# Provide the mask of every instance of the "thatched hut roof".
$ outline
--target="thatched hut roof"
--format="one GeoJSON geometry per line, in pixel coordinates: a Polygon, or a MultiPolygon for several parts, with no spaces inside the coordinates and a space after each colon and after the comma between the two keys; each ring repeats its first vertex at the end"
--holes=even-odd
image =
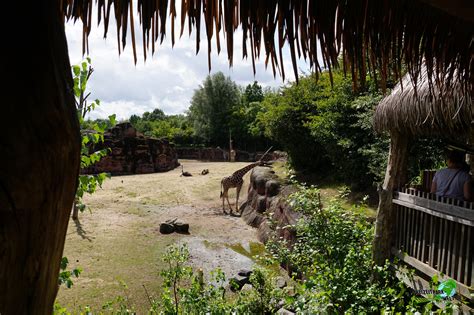
{"type": "Polygon", "coordinates": [[[430,85],[427,76],[427,72],[424,66],[418,81],[418,85],[416,91],[411,83],[411,79],[408,75],[403,78],[401,82],[395,86],[390,95],[386,96],[377,106],[374,117],[374,126],[377,131],[397,131],[412,136],[434,135],[459,138],[468,133],[473,126],[474,120],[474,111],[472,94],[465,92],[461,87],[460,82],[455,81],[449,86],[430,85]]]}
{"type": "Polygon", "coordinates": [[[171,19],[171,40],[174,45],[177,32],[174,23],[179,13],[180,37],[186,28],[186,18],[188,32],[196,31],[196,52],[200,49],[200,26],[205,23],[209,57],[211,49],[211,41],[215,40],[218,51],[226,45],[229,64],[233,63],[234,32],[241,26],[243,33],[243,58],[250,56],[253,63],[264,51],[266,64],[270,64],[274,74],[279,73],[285,77],[282,48],[285,44],[289,46],[293,69],[297,76],[296,58],[304,57],[315,70],[330,69],[338,65],[338,58],[342,52],[343,68],[352,75],[355,89],[360,84],[364,84],[367,71],[379,78],[383,89],[387,78],[391,75],[400,76],[402,63],[406,64],[412,77],[418,77],[423,58],[429,66],[428,77],[445,75],[449,70],[446,65],[452,65],[456,72],[456,77],[468,90],[473,91],[474,21],[474,9],[470,0],[383,0],[280,0],[276,1],[244,0],[181,0],[181,9],[177,11],[176,0],[67,0],[60,0],[63,15],[68,19],[81,19],[84,25],[84,50],[88,50],[87,37],[93,24],[92,17],[93,5],[98,13],[98,22],[104,23],[104,35],[107,35],[110,16],[115,17],[117,28],[117,40],[125,47],[127,32],[130,32],[135,63],[137,59],[136,40],[142,42],[144,59],[151,45],[151,52],[155,52],[155,43],[165,38],[167,17],[171,19]],[[143,37],[135,38],[134,10],[138,10],[143,37]],[[322,55],[318,57],[318,46],[320,46],[322,55]],[[221,43],[221,33],[224,37],[221,43]]]}

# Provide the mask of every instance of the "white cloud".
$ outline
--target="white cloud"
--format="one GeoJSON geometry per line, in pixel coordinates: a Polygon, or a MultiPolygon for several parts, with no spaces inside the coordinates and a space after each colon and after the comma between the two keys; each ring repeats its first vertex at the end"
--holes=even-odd
{"type": "MultiPolygon", "coordinates": [[[[116,28],[111,17],[109,28],[108,39],[103,39],[103,27],[93,27],[89,39],[89,48],[94,72],[89,83],[92,98],[100,99],[102,105],[90,117],[95,118],[103,118],[113,113],[117,114],[117,119],[125,119],[134,114],[138,114],[158,108],[169,114],[183,113],[188,107],[194,91],[201,84],[208,74],[207,42],[204,27],[201,32],[201,46],[199,54],[195,54],[195,39],[194,32],[189,38],[186,30],[181,39],[177,39],[174,48],[171,47],[171,38],[165,38],[162,46],[156,44],[154,56],[148,55],[145,63],[143,59],[143,52],[141,42],[141,28],[136,29],[138,63],[134,64],[129,35],[127,46],[120,56],[117,49],[116,28]]],[[[260,59],[256,61],[256,74],[254,78],[251,59],[242,59],[242,33],[239,29],[234,36],[234,53],[233,68],[229,68],[224,37],[220,36],[222,49],[221,53],[217,56],[217,48],[213,39],[212,52],[212,73],[219,71],[232,78],[237,84],[246,85],[256,80],[263,86],[277,87],[283,84],[282,79],[278,76],[274,79],[270,63],[269,68],[265,70],[264,61],[265,57],[263,47],[260,59]]],[[[82,61],[82,24],[69,22],[66,26],[70,58],[72,65],[82,61]]],[[[286,79],[294,80],[289,54],[285,52],[286,79]]],[[[304,70],[308,70],[309,66],[302,61],[297,65],[304,70]]]]}

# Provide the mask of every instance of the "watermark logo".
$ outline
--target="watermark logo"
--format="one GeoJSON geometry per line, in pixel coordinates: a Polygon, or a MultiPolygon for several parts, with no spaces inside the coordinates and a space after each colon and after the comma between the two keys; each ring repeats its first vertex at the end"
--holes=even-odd
{"type": "Polygon", "coordinates": [[[452,299],[453,297],[456,293],[456,281],[452,279],[448,279],[440,283],[438,287],[438,291],[442,291],[435,297],[438,297],[442,299],[452,299]]]}
{"type": "Polygon", "coordinates": [[[452,300],[454,296],[456,293],[456,281],[452,279],[447,279],[447,280],[440,282],[440,284],[435,288],[437,289],[423,289],[415,290],[414,292],[419,295],[432,295],[434,299],[434,300],[438,301],[443,300],[452,300]]]}

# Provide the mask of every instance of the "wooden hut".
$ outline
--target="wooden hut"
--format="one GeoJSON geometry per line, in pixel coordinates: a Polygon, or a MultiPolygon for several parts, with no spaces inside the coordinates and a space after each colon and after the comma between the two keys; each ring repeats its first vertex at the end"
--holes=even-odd
{"type": "Polygon", "coordinates": [[[436,274],[442,274],[457,281],[457,293],[468,299],[472,299],[471,294],[474,283],[474,208],[472,203],[438,197],[422,190],[407,189],[403,186],[407,183],[407,164],[410,141],[420,136],[442,137],[457,144],[462,143],[466,144],[472,136],[474,112],[472,95],[462,90],[459,82],[453,82],[449,87],[432,84],[427,80],[425,68],[418,79],[418,85],[416,91],[408,75],[393,89],[392,93],[383,99],[377,107],[374,118],[374,127],[378,132],[389,131],[391,139],[390,150],[384,183],[380,189],[380,202],[377,216],[374,246],[374,258],[376,262],[381,263],[393,255],[397,257],[405,264],[415,268],[419,277],[410,279],[404,278],[408,284],[417,289],[430,288],[427,280],[436,274]]]}
{"type": "Polygon", "coordinates": [[[304,0],[256,1],[242,0],[181,0],[181,10],[177,10],[176,0],[151,1],[145,0],[42,0],[38,1],[8,1],[3,8],[16,22],[12,24],[9,19],[2,19],[2,74],[5,79],[1,86],[2,104],[2,130],[0,134],[0,314],[50,314],[58,288],[57,279],[71,207],[76,189],[80,163],[80,135],[72,89],[73,85],[63,21],[70,19],[82,21],[84,33],[84,52],[88,51],[87,36],[98,22],[104,25],[104,34],[110,33],[109,21],[115,18],[117,39],[122,50],[130,37],[134,56],[141,42],[144,57],[155,52],[155,44],[164,40],[168,18],[179,23],[180,31],[172,24],[170,37],[172,42],[186,30],[196,32],[196,51],[200,49],[201,25],[205,25],[209,57],[211,50],[211,41],[215,41],[219,52],[225,46],[230,66],[233,61],[233,33],[241,27],[243,33],[243,56],[254,60],[262,55],[274,73],[284,75],[282,47],[289,46],[293,70],[297,72],[296,58],[305,58],[316,70],[330,69],[338,65],[341,54],[344,68],[353,78],[354,88],[364,84],[367,72],[373,73],[384,87],[388,75],[401,73],[402,63],[407,66],[412,77],[419,73],[422,59],[437,68],[428,74],[432,77],[447,71],[447,64],[457,71],[451,79],[457,78],[466,90],[473,92],[474,72],[472,68],[474,11],[471,0],[392,0],[388,1],[304,0]],[[135,36],[136,22],[141,24],[140,39],[135,36]],[[93,10],[99,20],[93,22],[93,10]],[[133,14],[138,11],[139,19],[133,14]]]}

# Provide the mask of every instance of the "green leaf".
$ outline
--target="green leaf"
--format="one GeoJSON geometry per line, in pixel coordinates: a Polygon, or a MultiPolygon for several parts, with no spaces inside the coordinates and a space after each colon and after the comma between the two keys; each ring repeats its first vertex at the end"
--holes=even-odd
{"type": "Polygon", "coordinates": [[[116,123],[116,115],[114,114],[112,115],[111,115],[108,117],[111,124],[113,127],[116,123]]]}
{"type": "Polygon", "coordinates": [[[69,262],[68,263],[68,258],[66,257],[62,257],[60,265],[60,269],[63,270],[65,270],[66,269],[69,262]]]}
{"type": "Polygon", "coordinates": [[[80,273],[81,275],[82,269],[78,268],[75,269],[73,269],[72,273],[73,273],[75,277],[79,277],[80,273]]]}
{"type": "Polygon", "coordinates": [[[80,70],[81,71],[79,66],[75,65],[72,66],[73,70],[74,76],[78,76],[80,74],[80,70]]]}
{"type": "Polygon", "coordinates": [[[84,145],[90,142],[89,137],[87,136],[83,136],[82,139],[82,144],[84,145]]]}

